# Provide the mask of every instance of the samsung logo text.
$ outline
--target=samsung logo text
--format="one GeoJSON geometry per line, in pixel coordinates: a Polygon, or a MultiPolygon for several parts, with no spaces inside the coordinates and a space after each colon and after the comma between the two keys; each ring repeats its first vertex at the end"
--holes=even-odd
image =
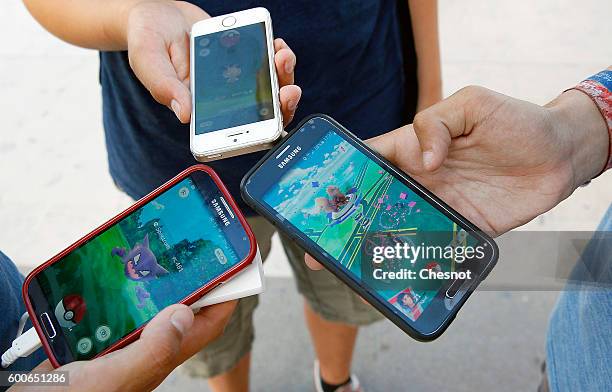
{"type": "Polygon", "coordinates": [[[211,203],[212,203],[214,209],[221,220],[224,226],[228,226],[230,225],[230,221],[229,220],[226,216],[224,212],[219,204],[216,199],[212,199],[211,203]]]}
{"type": "Polygon", "coordinates": [[[283,169],[288,163],[290,161],[301,151],[301,147],[299,146],[298,146],[292,150],[281,162],[277,164],[278,168],[283,169]]]}

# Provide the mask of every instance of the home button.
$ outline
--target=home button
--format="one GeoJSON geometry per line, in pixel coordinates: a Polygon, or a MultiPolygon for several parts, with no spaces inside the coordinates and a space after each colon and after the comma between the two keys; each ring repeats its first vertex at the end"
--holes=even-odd
{"type": "Polygon", "coordinates": [[[457,293],[462,285],[465,281],[465,279],[457,279],[450,285],[445,294],[447,298],[452,299],[457,293]]]}
{"type": "Polygon", "coordinates": [[[236,22],[236,18],[232,16],[228,16],[222,20],[222,24],[224,27],[228,27],[233,26],[236,22]]]}
{"type": "Polygon", "coordinates": [[[53,339],[57,334],[57,333],[53,324],[47,312],[43,312],[40,316],[41,323],[45,332],[48,337],[48,338],[53,339]]]}

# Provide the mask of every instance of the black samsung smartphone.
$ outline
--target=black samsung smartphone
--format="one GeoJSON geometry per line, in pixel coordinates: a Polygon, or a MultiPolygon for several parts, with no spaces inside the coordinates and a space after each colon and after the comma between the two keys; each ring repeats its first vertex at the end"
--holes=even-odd
{"type": "Polygon", "coordinates": [[[482,281],[497,261],[498,248],[492,239],[417,182],[385,160],[342,126],[328,116],[315,115],[307,118],[257,164],[242,180],[241,189],[244,200],[263,216],[267,218],[379,311],[413,338],[424,341],[433,340],[443,333],[476,286],[482,281]]]}

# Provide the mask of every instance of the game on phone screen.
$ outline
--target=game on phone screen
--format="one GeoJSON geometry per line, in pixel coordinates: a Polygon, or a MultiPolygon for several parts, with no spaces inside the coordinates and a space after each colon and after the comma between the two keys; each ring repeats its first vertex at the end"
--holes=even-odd
{"type": "MultiPolygon", "coordinates": [[[[353,145],[335,132],[332,124],[320,117],[309,121],[295,134],[291,136],[291,144],[277,155],[272,164],[264,167],[265,176],[271,178],[261,198],[273,211],[306,236],[345,269],[360,285],[372,288],[374,293],[396,309],[403,318],[413,322],[417,321],[436,297],[445,281],[428,279],[414,279],[401,285],[376,285],[371,278],[362,276],[364,270],[362,261],[363,251],[372,240],[379,244],[409,243],[414,246],[425,242],[430,246],[433,238],[442,245],[475,242],[463,229],[353,145]],[[426,237],[433,232],[435,236],[426,237]]],[[[450,271],[458,268],[455,259],[445,263],[437,257],[420,257],[411,268],[417,270],[450,271]]]]}
{"type": "Polygon", "coordinates": [[[183,299],[244,259],[249,254],[250,242],[244,229],[211,177],[204,172],[196,171],[120,221],[44,270],[31,282],[30,295],[38,293],[48,302],[50,311],[66,341],[69,350],[75,360],[91,358],[148,321],[162,309],[183,299]]]}
{"type": "Polygon", "coordinates": [[[253,24],[195,37],[194,44],[195,86],[195,131],[196,135],[275,118],[274,114],[270,70],[267,49],[266,28],[264,22],[253,24]]]}

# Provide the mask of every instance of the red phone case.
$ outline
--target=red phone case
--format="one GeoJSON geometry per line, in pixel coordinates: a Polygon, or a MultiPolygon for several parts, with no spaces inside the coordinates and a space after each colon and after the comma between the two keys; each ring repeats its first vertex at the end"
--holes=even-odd
{"type": "MultiPolygon", "coordinates": [[[[61,365],[54,356],[38,318],[34,311],[28,295],[28,288],[30,283],[35,276],[80,246],[162,193],[195,171],[203,171],[209,174],[224,196],[245,229],[250,243],[250,251],[247,257],[229,270],[214,279],[205,286],[192,293],[179,302],[188,305],[192,304],[213,288],[239,272],[252,262],[257,252],[257,247],[254,235],[245,218],[231,195],[217,174],[210,167],[203,165],[195,165],[188,168],[138,201],[130,207],[106,222],[35,269],[26,277],[22,289],[22,293],[27,311],[34,327],[41,340],[44,349],[55,369],[61,365]]],[[[115,350],[119,349],[136,340],[139,336],[146,323],[94,357],[98,357],[115,350]]]]}

